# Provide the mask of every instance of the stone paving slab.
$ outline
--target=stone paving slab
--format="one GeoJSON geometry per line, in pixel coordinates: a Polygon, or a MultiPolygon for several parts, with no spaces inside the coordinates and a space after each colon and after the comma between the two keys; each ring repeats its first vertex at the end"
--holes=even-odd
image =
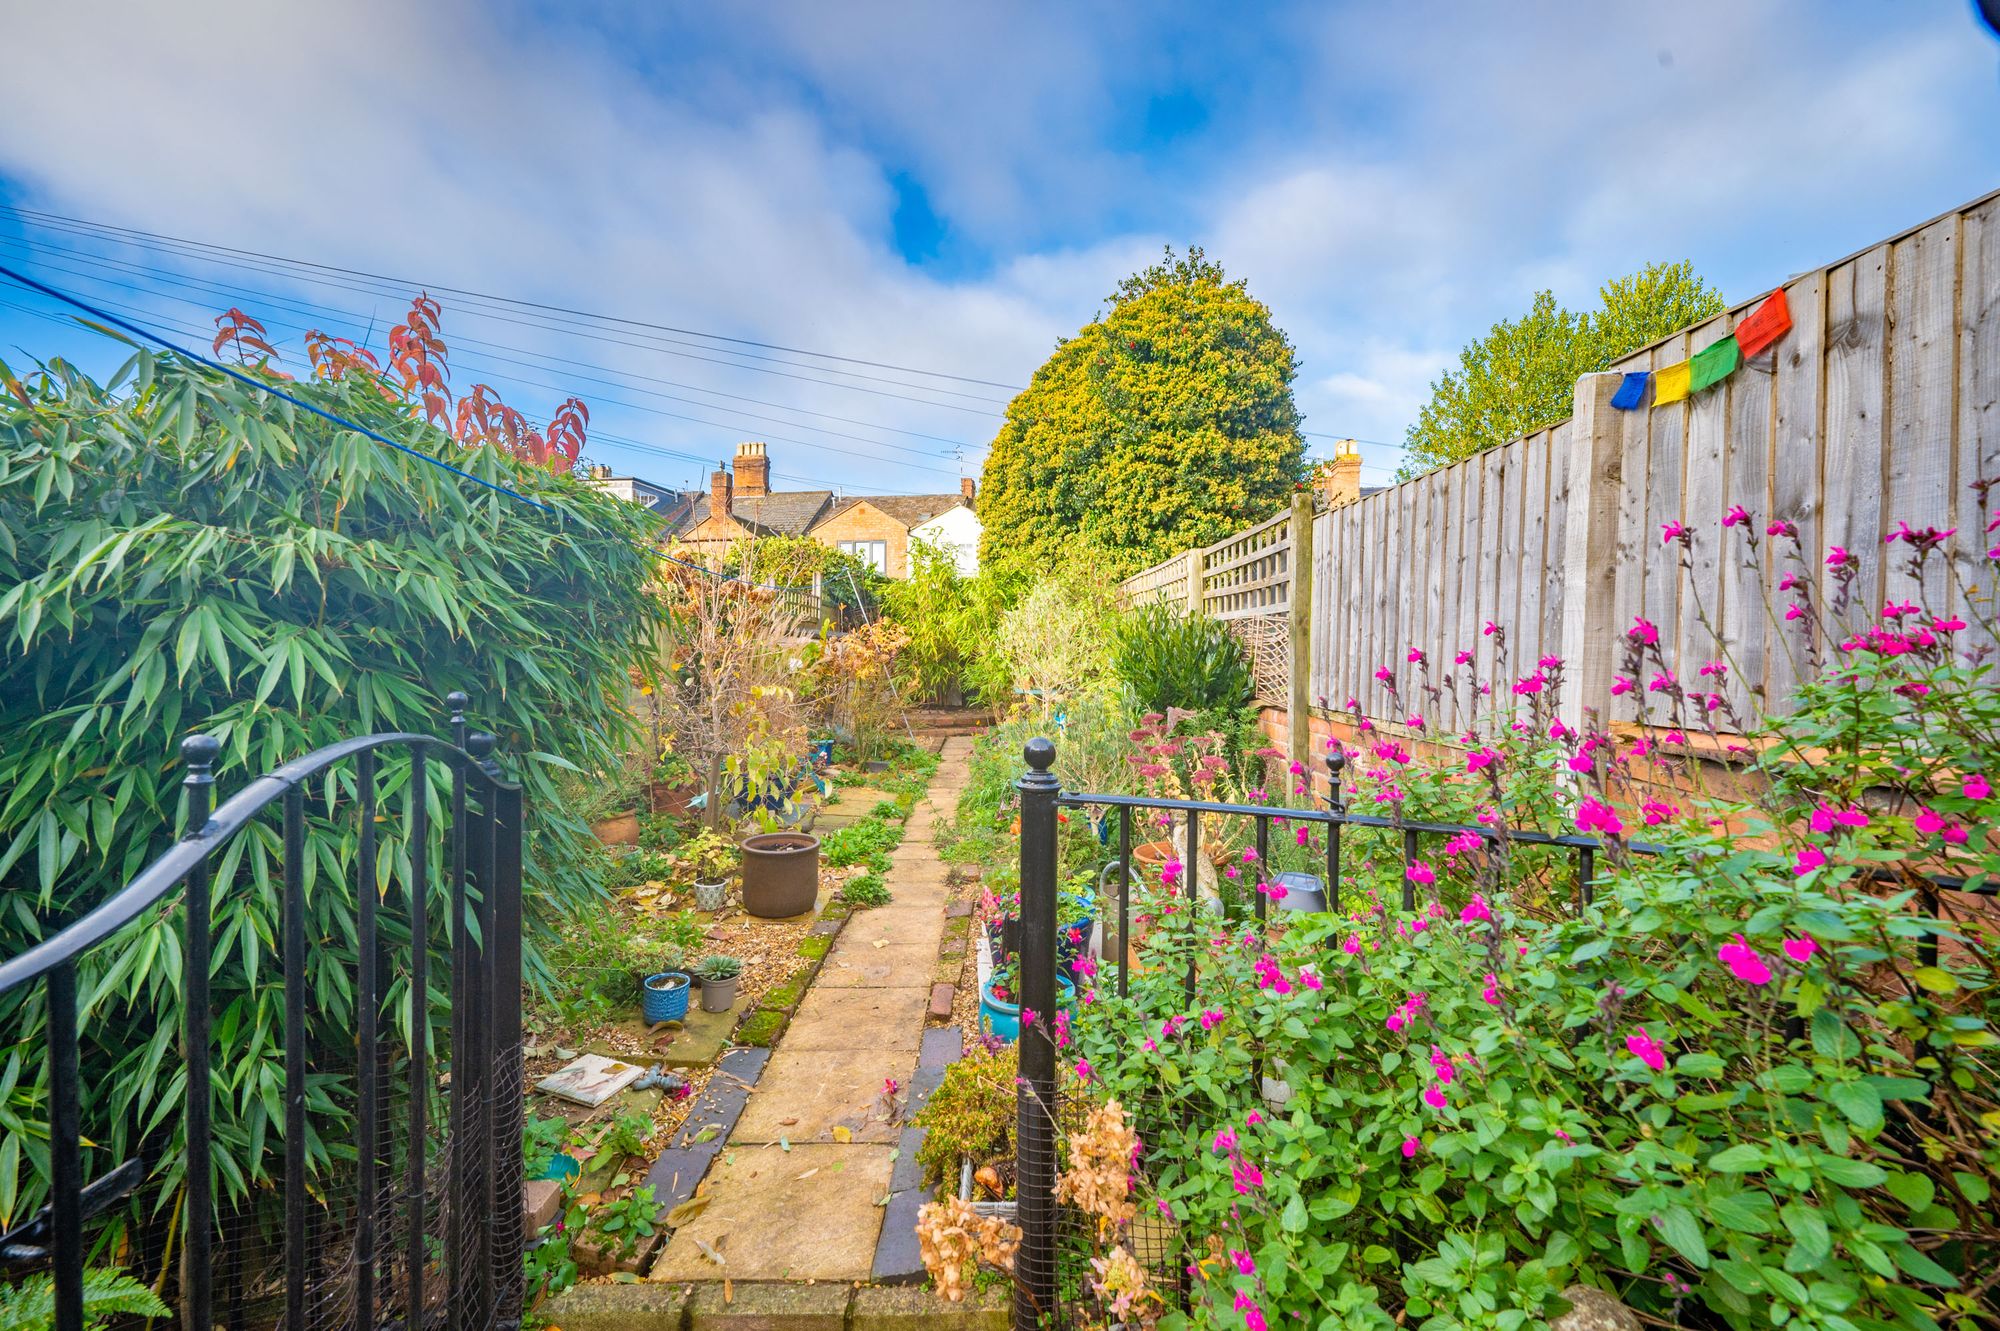
{"type": "Polygon", "coordinates": [[[938,948],[937,940],[920,937],[901,937],[889,941],[879,948],[866,943],[838,945],[829,956],[816,979],[816,987],[835,988],[873,987],[908,987],[929,984],[938,948]]]}
{"type": "Polygon", "coordinates": [[[909,1092],[905,1116],[913,1119],[922,1109],[941,1083],[945,1070],[943,1066],[925,1065],[920,1063],[908,1080],[909,1092]]]}
{"type": "Polygon", "coordinates": [[[730,1147],[711,1170],[707,1209],[673,1236],[649,1275],[655,1280],[863,1280],[871,1270],[882,1221],[881,1199],[888,1193],[892,1148],[878,1145],[806,1144],[785,1151],[775,1146],[730,1147]],[[719,1267],[701,1252],[697,1238],[722,1254],[725,1264],[719,1267]]]}
{"type": "Polygon", "coordinates": [[[899,899],[889,905],[876,908],[850,921],[835,949],[856,947],[871,948],[878,939],[893,941],[904,938],[920,938],[930,942],[934,949],[942,937],[944,926],[942,903],[899,899]]]}
{"type": "Polygon", "coordinates": [[[921,1067],[941,1069],[962,1057],[964,1045],[962,1030],[954,1026],[928,1029],[922,1032],[919,1063],[921,1067]]]}
{"type": "Polygon", "coordinates": [[[917,1153],[927,1134],[927,1130],[907,1123],[901,1128],[897,1144],[898,1153],[893,1166],[890,1185],[892,1193],[917,1188],[921,1182],[922,1167],[917,1158],[917,1153]]]}
{"type": "Polygon", "coordinates": [[[658,1206],[656,1222],[663,1222],[668,1213],[691,1198],[716,1156],[724,1148],[720,1138],[684,1148],[671,1148],[663,1152],[648,1171],[646,1182],[652,1186],[658,1206]]]}
{"type": "Polygon", "coordinates": [[[695,1138],[710,1128],[717,1129],[707,1139],[717,1143],[728,1136],[770,1056],[770,1050],[759,1048],[741,1048],[722,1055],[715,1072],[689,1111],[670,1144],[677,1149],[696,1145],[695,1138]]]}
{"type": "Polygon", "coordinates": [[[712,1286],[697,1288],[687,1300],[688,1331],[843,1331],[851,1314],[851,1291],[839,1286],[781,1285],[733,1285],[727,1289],[712,1286]]]}
{"type": "Polygon", "coordinates": [[[834,1139],[833,1129],[844,1126],[858,1142],[896,1143],[901,1130],[881,1116],[880,1104],[886,1081],[893,1079],[902,1087],[912,1083],[914,1057],[910,1051],[863,1049],[839,1051],[793,1049],[788,1039],[781,1044],[733,1131],[731,1145],[788,1141],[793,1144],[834,1139]]]}
{"type": "Polygon", "coordinates": [[[912,988],[815,988],[798,1010],[781,1042],[784,1048],[794,1050],[844,1050],[864,1044],[883,1049],[918,1050],[928,996],[928,983],[912,988]]]}
{"type": "Polygon", "coordinates": [[[892,1193],[883,1214],[882,1235],[875,1254],[870,1279],[883,1284],[911,1284],[923,1279],[925,1272],[915,1228],[920,1208],[932,1198],[931,1191],[912,1188],[892,1193]]]}

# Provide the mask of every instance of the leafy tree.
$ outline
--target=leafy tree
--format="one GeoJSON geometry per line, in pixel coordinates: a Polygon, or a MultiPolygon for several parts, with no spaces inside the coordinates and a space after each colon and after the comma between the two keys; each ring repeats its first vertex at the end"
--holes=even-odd
{"type": "Polygon", "coordinates": [[[1125,573],[1220,537],[1270,515],[1303,474],[1303,440],[1290,386],[1297,369],[1293,348],[1264,305],[1196,248],[1179,257],[1169,248],[1162,261],[1123,281],[1109,299],[1110,311],[1063,342],[1010,404],[986,465],[980,506],[982,566],[1042,566],[1086,550],[1104,572],[1125,573]]]}
{"type": "MultiPolygon", "coordinates": [[[[286,386],[301,399],[548,506],[540,512],[182,358],[139,352],[106,384],[58,361],[20,375],[0,363],[0,893],[0,956],[15,956],[109,896],[177,834],[181,796],[177,744],[193,730],[221,739],[221,793],[307,750],[370,731],[441,731],[449,691],[469,693],[474,723],[499,735],[502,759],[528,790],[528,973],[546,979],[537,944],[553,919],[587,909],[601,891],[588,829],[562,801],[564,775],[613,768],[631,726],[621,699],[629,671],[643,669],[661,620],[644,513],[568,474],[574,439],[468,426],[490,446],[470,447],[448,435],[437,349],[399,338],[404,370],[376,371],[358,350],[317,343],[314,378],[286,386]]],[[[185,1168],[180,1121],[180,911],[156,910],[79,962],[79,990],[91,996],[81,1055],[87,1178],[139,1157],[169,1191],[185,1168]]],[[[276,1163],[285,1024],[274,949],[280,934],[280,832],[268,819],[243,831],[218,865],[212,889],[218,1050],[214,1133],[221,1207],[268,1204],[276,1163]]],[[[306,824],[307,932],[314,945],[307,1040],[316,1063],[309,1158],[318,1181],[353,1162],[351,1089],[357,816],[351,765],[311,793],[306,824]]],[[[45,988],[37,983],[0,996],[0,1140],[46,1140],[45,988]]],[[[384,762],[379,874],[398,921],[413,854],[400,793],[408,767],[384,762]]],[[[30,1213],[46,1198],[45,1151],[0,1149],[0,1227],[30,1213]]],[[[268,346],[240,319],[229,331],[251,373],[278,381],[268,346]]],[[[429,844],[433,925],[451,918],[442,847],[429,844]]],[[[432,826],[447,825],[449,772],[433,764],[432,826]]],[[[403,1012],[408,972],[398,970],[386,1002],[403,1012]]],[[[166,1224],[151,1188],[134,1212],[166,1224]]],[[[438,1018],[448,971],[434,967],[432,1005],[438,1018]]],[[[448,1049],[447,1031],[417,1024],[414,1035],[448,1049]]],[[[131,1249],[158,1252],[157,1233],[131,1249]]]]}
{"type": "Polygon", "coordinates": [[[1461,351],[1459,365],[1432,384],[1432,397],[1406,435],[1408,457],[1401,474],[1405,478],[1454,462],[1570,416],[1576,379],[1602,370],[1633,350],[1719,313],[1725,308],[1723,297],[1684,262],[1652,265],[1601,288],[1599,309],[1581,314],[1558,306],[1551,291],[1536,292],[1530,310],[1517,320],[1503,320],[1461,351]]]}

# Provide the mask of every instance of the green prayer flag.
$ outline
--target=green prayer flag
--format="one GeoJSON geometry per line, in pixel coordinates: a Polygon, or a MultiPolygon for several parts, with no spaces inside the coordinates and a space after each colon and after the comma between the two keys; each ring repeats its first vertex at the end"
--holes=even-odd
{"type": "Polygon", "coordinates": [[[1731,334],[1693,355],[1690,362],[1690,392],[1697,392],[1720,382],[1736,370],[1740,363],[1739,346],[1735,336],[1731,334]]]}

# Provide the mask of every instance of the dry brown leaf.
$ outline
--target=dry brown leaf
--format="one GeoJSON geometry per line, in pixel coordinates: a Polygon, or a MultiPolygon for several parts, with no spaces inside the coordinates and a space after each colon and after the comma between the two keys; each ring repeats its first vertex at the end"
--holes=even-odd
{"type": "Polygon", "coordinates": [[[709,1203],[709,1198],[705,1196],[696,1196],[670,1210],[666,1218],[667,1227],[678,1228],[685,1225],[704,1212],[709,1203]]]}
{"type": "Polygon", "coordinates": [[[814,1167],[798,1175],[797,1179],[801,1181],[811,1177],[819,1172],[818,1167],[814,1167]]]}

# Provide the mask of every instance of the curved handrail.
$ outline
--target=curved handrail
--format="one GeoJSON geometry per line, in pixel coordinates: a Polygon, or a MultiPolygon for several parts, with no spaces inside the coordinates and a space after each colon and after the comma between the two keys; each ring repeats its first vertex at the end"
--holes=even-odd
{"type": "Polygon", "coordinates": [[[466,741],[487,751],[482,755],[430,734],[415,732],[386,732],[340,741],[305,754],[251,780],[245,787],[216,808],[200,828],[192,828],[117,892],[89,912],[17,956],[0,963],[0,995],[73,960],[118,932],[166,897],[209,855],[294,787],[361,753],[397,745],[430,751],[498,790],[519,789],[517,784],[488,770],[482,763],[491,752],[494,737],[479,733],[466,741]]]}

